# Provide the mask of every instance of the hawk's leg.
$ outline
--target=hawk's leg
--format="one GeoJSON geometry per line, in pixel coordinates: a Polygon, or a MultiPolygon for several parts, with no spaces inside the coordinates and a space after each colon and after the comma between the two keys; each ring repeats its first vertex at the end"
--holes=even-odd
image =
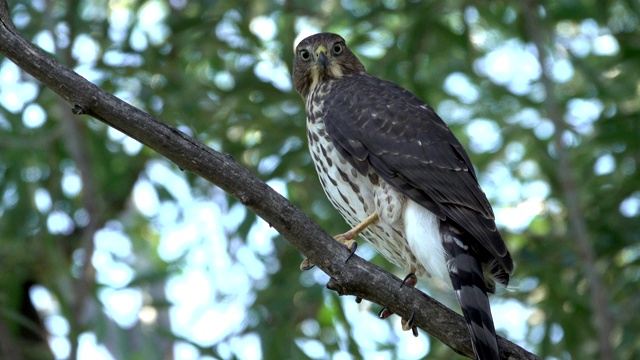
{"type": "MultiPolygon", "coordinates": [[[[357,247],[355,239],[361,232],[376,221],[379,219],[377,213],[374,213],[358,224],[350,230],[345,233],[334,236],[334,238],[340,243],[346,246],[351,252],[350,257],[346,260],[348,261],[355,252],[357,247]]],[[[300,265],[300,270],[305,271],[310,269],[314,266],[307,257],[306,257],[300,265]]]]}
{"type": "MultiPolygon", "coordinates": [[[[413,325],[413,322],[415,313],[413,311],[409,319],[401,319],[402,328],[405,331],[411,330],[414,336],[416,337],[418,336],[417,327],[413,325]]],[[[417,283],[417,277],[413,271],[407,275],[403,280],[401,284],[401,287],[406,285],[414,288],[417,283]]],[[[378,314],[379,318],[386,319],[394,313],[385,306],[378,314]]]]}

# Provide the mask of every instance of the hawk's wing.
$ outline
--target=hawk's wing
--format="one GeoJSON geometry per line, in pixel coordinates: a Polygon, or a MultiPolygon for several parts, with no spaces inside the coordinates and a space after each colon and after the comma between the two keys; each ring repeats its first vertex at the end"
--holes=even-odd
{"type": "Polygon", "coordinates": [[[370,166],[379,176],[402,193],[431,211],[443,220],[448,219],[466,231],[511,273],[513,265],[505,245],[496,227],[493,211],[484,193],[479,186],[472,164],[465,150],[434,110],[408,91],[394,84],[371,76],[358,74],[347,76],[333,83],[324,100],[326,115],[323,119],[329,136],[340,153],[364,175],[370,166]]]}

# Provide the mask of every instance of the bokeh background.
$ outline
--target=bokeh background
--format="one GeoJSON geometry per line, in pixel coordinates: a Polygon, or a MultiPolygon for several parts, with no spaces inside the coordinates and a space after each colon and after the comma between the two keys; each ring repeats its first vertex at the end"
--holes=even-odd
{"type": "MultiPolygon", "coordinates": [[[[319,30],[341,33],[372,74],[402,84],[434,107],[469,151],[517,265],[511,288],[491,298],[499,333],[547,359],[640,359],[640,171],[640,4],[635,0],[480,1],[342,0],[245,0],[223,1],[199,0],[35,0],[9,2],[14,22],[25,37],[99,86],[214,148],[232,156],[313,217],[330,233],[344,232],[346,225],[324,197],[306,149],[304,104],[292,88],[290,77],[294,43],[319,30]]],[[[401,331],[397,316],[383,322],[375,317],[381,306],[338,296],[324,287],[328,277],[317,269],[302,273],[297,268],[303,257],[264,222],[216,187],[180,169],[130,138],[96,120],[72,115],[68,105],[8,60],[0,56],[0,359],[339,359],[454,359],[460,357],[423,332],[417,339],[401,331]]],[[[451,293],[423,279],[418,286],[453,308],[457,306],[451,293]]],[[[402,277],[400,273],[361,241],[358,254],[402,277]]]]}

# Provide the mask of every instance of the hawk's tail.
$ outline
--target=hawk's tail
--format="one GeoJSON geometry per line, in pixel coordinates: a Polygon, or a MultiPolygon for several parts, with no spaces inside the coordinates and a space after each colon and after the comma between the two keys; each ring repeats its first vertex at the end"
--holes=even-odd
{"type": "Polygon", "coordinates": [[[471,334],[473,348],[478,360],[500,360],[496,336],[481,263],[469,252],[469,248],[462,242],[460,233],[454,228],[442,222],[441,229],[443,248],[447,254],[450,279],[471,334]]]}

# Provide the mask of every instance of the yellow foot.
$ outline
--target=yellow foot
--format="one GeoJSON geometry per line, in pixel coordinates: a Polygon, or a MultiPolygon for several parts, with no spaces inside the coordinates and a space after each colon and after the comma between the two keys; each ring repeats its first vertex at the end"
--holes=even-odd
{"type": "MultiPolygon", "coordinates": [[[[354,240],[356,236],[360,234],[365,228],[373,223],[378,219],[378,215],[374,213],[374,214],[369,216],[369,217],[347,232],[343,234],[341,234],[334,236],[335,240],[344,245],[349,249],[351,253],[347,259],[347,261],[352,257],[355,252],[357,248],[357,244],[355,240],[354,240]]],[[[300,269],[304,271],[308,270],[314,267],[314,263],[313,265],[308,258],[305,258],[300,265],[300,269]]]]}
{"type": "MultiPolygon", "coordinates": [[[[357,247],[357,242],[352,238],[353,234],[352,235],[351,231],[344,234],[334,236],[334,239],[345,246],[350,251],[350,255],[347,259],[347,261],[355,254],[357,247]]],[[[305,271],[309,270],[316,265],[312,264],[308,258],[305,258],[300,265],[300,270],[305,271]]]]}
{"type": "Polygon", "coordinates": [[[305,258],[300,265],[300,269],[301,271],[305,271],[309,270],[315,266],[316,265],[312,264],[308,258],[305,258]]]}
{"type": "Polygon", "coordinates": [[[343,234],[335,235],[334,238],[335,240],[344,245],[349,249],[355,241],[354,239],[358,235],[352,230],[349,231],[343,234]]]}

